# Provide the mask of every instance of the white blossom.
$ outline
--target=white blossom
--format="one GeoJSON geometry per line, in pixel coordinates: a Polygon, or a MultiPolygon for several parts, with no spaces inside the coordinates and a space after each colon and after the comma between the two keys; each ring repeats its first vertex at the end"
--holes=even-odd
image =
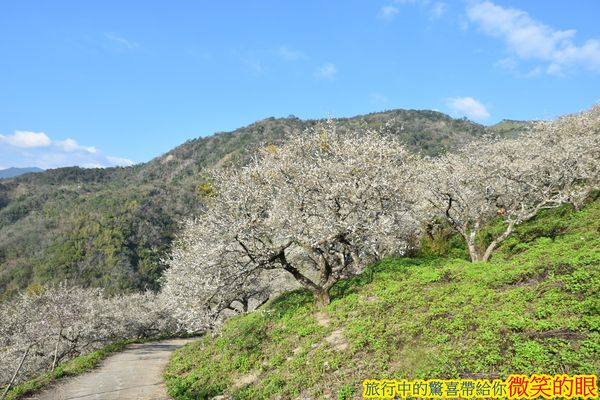
{"type": "Polygon", "coordinates": [[[175,296],[183,311],[207,309],[207,300],[225,296],[228,300],[221,305],[227,305],[232,293],[236,296],[249,278],[261,271],[283,271],[312,293],[318,306],[329,303],[329,291],[335,282],[358,272],[368,263],[386,254],[403,252],[415,233],[416,225],[409,214],[411,198],[408,194],[413,179],[411,165],[416,160],[396,141],[373,132],[338,132],[331,121],[296,137],[281,147],[267,146],[245,169],[213,171],[214,196],[210,198],[207,210],[198,219],[187,221],[174,251],[164,290],[175,296]]]}

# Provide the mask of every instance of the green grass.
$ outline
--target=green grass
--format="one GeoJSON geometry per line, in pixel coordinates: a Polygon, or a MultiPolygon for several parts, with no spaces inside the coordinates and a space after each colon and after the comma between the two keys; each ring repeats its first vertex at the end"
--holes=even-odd
{"type": "Polygon", "coordinates": [[[533,220],[519,227],[514,235],[499,248],[490,263],[471,263],[463,259],[461,250],[450,248],[449,253],[460,258],[428,257],[389,259],[372,266],[362,276],[339,283],[333,288],[331,304],[325,310],[330,323],[324,327],[316,321],[310,293],[300,290],[282,296],[260,311],[233,318],[226,323],[218,335],[208,336],[177,351],[165,373],[169,393],[176,399],[201,399],[226,393],[237,399],[256,399],[308,397],[313,398],[350,399],[360,395],[362,380],[370,378],[412,379],[421,378],[503,378],[512,373],[598,373],[600,369],[600,201],[596,201],[577,213],[567,207],[543,212],[533,220]]]}

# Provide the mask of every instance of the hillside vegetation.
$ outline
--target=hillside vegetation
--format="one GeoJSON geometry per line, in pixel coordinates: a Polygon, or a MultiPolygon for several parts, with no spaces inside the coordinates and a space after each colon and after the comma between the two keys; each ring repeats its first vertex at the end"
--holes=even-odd
{"type": "MultiPolygon", "coordinates": [[[[281,119],[270,118],[234,131],[192,140],[147,163],[125,168],[92,169],[62,168],[0,181],[0,300],[10,298],[33,283],[53,283],[67,280],[78,285],[104,288],[107,294],[122,293],[158,288],[158,280],[165,266],[162,261],[168,253],[179,221],[203,208],[196,188],[203,182],[205,168],[245,163],[256,148],[272,143],[278,144],[318,122],[289,117],[281,119]]],[[[454,119],[435,111],[394,110],[386,112],[335,120],[340,127],[381,127],[398,136],[411,150],[431,154],[458,147],[489,132],[507,136],[516,135],[529,125],[523,122],[502,123],[495,127],[487,128],[463,119],[454,119]]]]}
{"type": "MultiPolygon", "coordinates": [[[[489,263],[471,263],[460,238],[451,237],[443,243],[426,242],[419,257],[387,259],[369,267],[361,276],[337,283],[332,290],[332,302],[316,315],[311,295],[306,289],[284,294],[260,310],[230,319],[216,335],[209,335],[177,352],[165,374],[170,394],[178,399],[200,399],[225,394],[237,399],[318,398],[347,399],[360,398],[362,380],[373,378],[503,378],[512,373],[537,373],[554,374],[597,373],[600,369],[600,200],[595,200],[577,212],[570,206],[542,211],[537,217],[517,227],[513,235],[500,246],[489,263]]],[[[482,232],[481,238],[501,227],[493,225],[482,232]]]]}

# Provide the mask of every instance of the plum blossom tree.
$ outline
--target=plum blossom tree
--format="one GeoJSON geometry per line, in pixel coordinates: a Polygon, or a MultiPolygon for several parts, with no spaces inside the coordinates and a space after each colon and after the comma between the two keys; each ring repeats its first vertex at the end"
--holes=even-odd
{"type": "Polygon", "coordinates": [[[210,198],[207,210],[199,218],[187,222],[167,275],[165,290],[181,284],[186,279],[197,281],[199,286],[186,288],[187,292],[180,295],[181,301],[202,302],[206,295],[205,289],[236,292],[247,278],[258,271],[283,271],[312,293],[316,306],[320,307],[330,303],[329,291],[338,280],[358,272],[369,262],[389,253],[400,253],[406,249],[414,235],[416,225],[408,212],[412,199],[410,194],[414,158],[395,140],[370,131],[339,133],[330,121],[291,139],[283,147],[268,146],[243,170],[225,170],[213,171],[214,196],[210,198]],[[182,256],[179,251],[192,251],[194,260],[182,256]]]}
{"type": "Polygon", "coordinates": [[[591,192],[600,188],[600,102],[587,111],[564,116],[552,121],[540,121],[535,125],[533,136],[539,141],[540,151],[545,152],[554,158],[554,162],[563,173],[562,180],[565,194],[569,200],[576,208],[580,208],[591,192]]]}
{"type": "Polygon", "coordinates": [[[424,160],[420,167],[420,190],[425,215],[445,219],[453,229],[464,237],[472,261],[488,261],[496,247],[511,234],[515,226],[535,216],[541,209],[556,207],[566,203],[580,204],[590,191],[598,188],[600,169],[600,119],[599,106],[587,112],[565,117],[555,121],[537,123],[530,132],[517,138],[503,139],[485,138],[467,145],[458,152],[424,160]],[[506,228],[481,250],[477,245],[477,235],[484,226],[496,218],[502,219],[506,228]]]}

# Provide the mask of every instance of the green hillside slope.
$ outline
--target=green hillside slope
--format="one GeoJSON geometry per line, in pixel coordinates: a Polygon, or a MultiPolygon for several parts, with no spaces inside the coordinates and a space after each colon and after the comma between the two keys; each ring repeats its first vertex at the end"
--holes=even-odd
{"type": "Polygon", "coordinates": [[[239,399],[266,399],[319,398],[342,399],[360,398],[362,380],[369,379],[505,378],[510,374],[553,374],[598,373],[600,369],[600,201],[596,200],[577,213],[568,207],[546,211],[517,229],[515,235],[503,244],[490,263],[470,263],[460,246],[449,249],[453,257],[388,259],[373,266],[359,277],[339,283],[333,290],[332,303],[316,317],[309,292],[298,291],[284,295],[259,311],[230,319],[218,335],[207,337],[178,351],[165,372],[170,393],[177,399],[200,399],[224,393],[239,399]]]}
{"type": "MultiPolygon", "coordinates": [[[[269,143],[278,143],[318,122],[313,120],[305,121],[292,117],[279,119],[269,118],[231,132],[192,140],[147,163],[127,168],[92,169],[62,168],[0,181],[0,301],[33,283],[59,282],[67,279],[76,284],[102,287],[113,293],[157,288],[157,281],[164,266],[161,260],[167,255],[179,221],[184,217],[192,214],[202,206],[196,190],[206,167],[244,162],[256,148],[269,143]]],[[[461,119],[456,120],[435,111],[394,110],[386,112],[336,120],[340,127],[363,126],[380,127],[388,124],[388,130],[399,136],[411,149],[431,154],[447,148],[451,149],[485,133],[486,127],[461,119]]],[[[523,130],[527,123],[511,126],[512,132],[523,130]]]]}

